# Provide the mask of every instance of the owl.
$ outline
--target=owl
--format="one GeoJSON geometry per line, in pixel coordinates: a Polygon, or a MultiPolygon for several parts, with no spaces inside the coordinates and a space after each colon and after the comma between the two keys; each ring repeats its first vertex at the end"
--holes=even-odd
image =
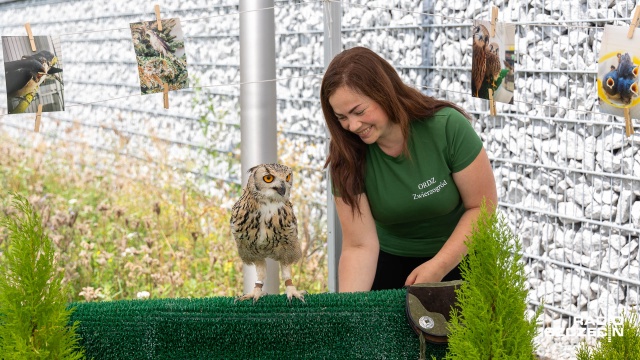
{"type": "Polygon", "coordinates": [[[302,254],[297,231],[297,221],[289,198],[293,179],[291,169],[285,165],[277,164],[262,164],[249,169],[247,183],[240,198],[233,207],[230,220],[231,230],[237,246],[239,255],[244,264],[250,265],[255,264],[257,275],[257,279],[253,292],[241,296],[239,300],[251,299],[255,302],[264,294],[262,290],[266,275],[266,258],[271,258],[279,263],[282,277],[285,281],[287,298],[290,302],[293,296],[304,302],[304,291],[298,291],[291,280],[291,265],[300,259],[302,254]]]}
{"type": "Polygon", "coordinates": [[[493,42],[488,45],[486,53],[485,79],[490,87],[495,88],[495,82],[498,78],[502,69],[501,60],[499,54],[499,47],[497,43],[493,42]]]}
{"type": "Polygon", "coordinates": [[[472,91],[477,98],[480,89],[485,78],[486,62],[486,55],[489,39],[489,31],[483,24],[478,24],[473,27],[473,41],[472,48],[473,52],[472,65],[472,91]]]}

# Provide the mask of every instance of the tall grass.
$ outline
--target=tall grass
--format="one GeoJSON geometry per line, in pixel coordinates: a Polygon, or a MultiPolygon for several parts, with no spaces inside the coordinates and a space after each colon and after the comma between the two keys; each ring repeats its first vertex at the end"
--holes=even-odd
{"type": "MultiPolygon", "coordinates": [[[[212,196],[202,193],[195,184],[186,177],[167,168],[113,154],[107,164],[103,155],[93,153],[90,148],[70,153],[44,145],[24,147],[0,133],[0,211],[11,212],[8,192],[16,192],[27,197],[40,214],[44,225],[56,247],[57,263],[64,271],[64,280],[73,291],[70,301],[117,300],[149,296],[155,298],[184,297],[237,296],[242,290],[242,267],[229,227],[229,208],[239,196],[240,186],[221,183],[224,196],[212,196]]],[[[313,213],[317,210],[306,195],[298,195],[294,200],[304,254],[302,261],[294,268],[294,280],[298,287],[313,293],[327,291],[326,237],[313,213]]],[[[0,228],[0,252],[6,250],[6,231],[0,228]]]]}

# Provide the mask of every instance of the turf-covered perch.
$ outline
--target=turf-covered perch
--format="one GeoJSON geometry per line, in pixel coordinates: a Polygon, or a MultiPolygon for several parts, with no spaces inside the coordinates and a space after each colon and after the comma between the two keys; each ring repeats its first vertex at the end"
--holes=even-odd
{"type": "MultiPolygon", "coordinates": [[[[72,304],[76,308],[70,320],[80,322],[78,329],[87,358],[102,359],[418,359],[420,344],[418,338],[406,322],[405,307],[406,290],[386,290],[348,294],[311,294],[305,297],[305,303],[295,301],[289,304],[284,295],[268,295],[256,302],[236,302],[230,297],[218,297],[198,299],[172,299],[82,303],[72,304]]],[[[427,344],[427,354],[442,358],[447,346],[427,344]]]]}

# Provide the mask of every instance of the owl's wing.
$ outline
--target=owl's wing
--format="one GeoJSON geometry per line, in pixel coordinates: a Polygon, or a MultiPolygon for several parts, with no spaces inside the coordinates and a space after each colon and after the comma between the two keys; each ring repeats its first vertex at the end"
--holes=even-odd
{"type": "Polygon", "coordinates": [[[280,218],[279,225],[275,234],[278,240],[278,244],[274,249],[274,258],[284,264],[290,264],[299,260],[302,255],[301,248],[298,236],[297,220],[293,211],[292,204],[288,200],[285,205],[280,209],[279,214],[280,218]]]}

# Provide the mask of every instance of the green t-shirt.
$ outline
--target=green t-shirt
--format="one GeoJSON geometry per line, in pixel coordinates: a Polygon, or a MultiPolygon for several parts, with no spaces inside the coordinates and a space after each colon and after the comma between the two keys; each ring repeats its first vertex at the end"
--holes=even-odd
{"type": "Polygon", "coordinates": [[[381,250],[398,256],[434,256],[448,239],[465,210],[462,200],[451,174],[463,170],[476,158],[482,148],[482,142],[467,118],[454,109],[446,108],[439,111],[431,118],[412,122],[408,141],[409,159],[403,155],[395,157],[385,154],[376,143],[368,146],[366,161],[365,188],[377,229],[381,250]]]}

